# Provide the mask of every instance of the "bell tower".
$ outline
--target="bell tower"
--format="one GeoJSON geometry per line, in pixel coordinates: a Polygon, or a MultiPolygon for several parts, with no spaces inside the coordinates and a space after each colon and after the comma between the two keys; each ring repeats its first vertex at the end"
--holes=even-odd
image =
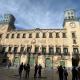
{"type": "Polygon", "coordinates": [[[4,33],[5,32],[10,31],[15,29],[14,23],[15,21],[15,17],[11,14],[4,14],[3,16],[2,14],[2,19],[0,21],[0,32],[4,33]]]}
{"type": "Polygon", "coordinates": [[[74,20],[76,17],[75,10],[73,9],[69,9],[71,10],[66,10],[64,13],[64,19],[70,20],[74,20]]]}
{"type": "MultiPolygon", "coordinates": [[[[76,11],[74,9],[70,9],[65,11],[64,12],[64,18],[63,27],[69,26],[74,26],[76,25],[74,25],[76,21],[79,22],[79,20],[77,16],[76,15],[76,11]],[[70,24],[71,25],[69,25],[69,24],[70,24]]],[[[67,28],[68,28],[69,27],[67,27],[67,28]]]]}

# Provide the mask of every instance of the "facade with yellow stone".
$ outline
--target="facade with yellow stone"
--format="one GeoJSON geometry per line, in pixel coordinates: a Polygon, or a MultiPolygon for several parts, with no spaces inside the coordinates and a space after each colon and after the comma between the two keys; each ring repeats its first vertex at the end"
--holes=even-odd
{"type": "Polygon", "coordinates": [[[72,67],[72,58],[73,54],[79,54],[80,52],[80,22],[78,17],[76,16],[75,11],[76,10],[71,9],[70,10],[66,10],[64,13],[64,17],[63,28],[61,29],[42,29],[38,28],[34,29],[21,30],[17,30],[14,25],[15,20],[14,16],[10,14],[6,14],[4,15],[4,19],[0,24],[0,47],[1,55],[7,55],[9,61],[10,60],[13,66],[17,65],[18,66],[22,61],[24,64],[29,62],[32,68],[37,62],[37,64],[41,64],[43,67],[43,68],[47,67],[50,68],[54,68],[58,66],[58,65],[62,65],[68,67],[72,67]]]}

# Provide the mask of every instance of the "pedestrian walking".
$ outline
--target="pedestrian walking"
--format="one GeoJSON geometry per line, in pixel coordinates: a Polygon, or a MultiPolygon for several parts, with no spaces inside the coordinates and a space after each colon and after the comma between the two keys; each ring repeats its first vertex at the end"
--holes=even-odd
{"type": "Polygon", "coordinates": [[[11,61],[9,59],[8,64],[8,70],[11,66],[11,61]]]}
{"type": "Polygon", "coordinates": [[[38,65],[36,63],[34,71],[34,77],[35,79],[38,71],[38,65]]]}
{"type": "Polygon", "coordinates": [[[19,67],[19,75],[21,79],[23,68],[23,63],[21,63],[21,65],[19,67]]]}
{"type": "Polygon", "coordinates": [[[29,78],[30,69],[30,65],[28,63],[27,65],[27,77],[29,78]]]}
{"type": "Polygon", "coordinates": [[[41,73],[42,67],[39,63],[38,69],[38,73],[40,79],[41,77],[41,73]]]}
{"type": "Polygon", "coordinates": [[[68,74],[67,70],[64,66],[63,73],[64,80],[67,80],[68,74]]]}
{"type": "Polygon", "coordinates": [[[75,66],[74,68],[73,66],[72,71],[72,80],[78,80],[78,72],[75,66]]]}
{"type": "Polygon", "coordinates": [[[78,67],[78,80],[80,80],[80,67],[78,67]]]}
{"type": "Polygon", "coordinates": [[[59,80],[63,80],[63,67],[61,65],[58,67],[59,79],[59,80]]]}
{"type": "Polygon", "coordinates": [[[27,76],[27,65],[25,63],[23,66],[25,74],[25,79],[27,76]]]}

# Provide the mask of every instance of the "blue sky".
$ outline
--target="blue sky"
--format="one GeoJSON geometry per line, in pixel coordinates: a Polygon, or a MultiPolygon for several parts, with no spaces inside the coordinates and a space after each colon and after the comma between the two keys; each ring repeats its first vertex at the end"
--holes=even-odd
{"type": "Polygon", "coordinates": [[[40,28],[62,28],[63,21],[64,17],[64,11],[67,9],[75,9],[77,11],[78,17],[80,13],[80,5],[79,7],[80,3],[80,0],[0,0],[0,15],[1,15],[5,13],[10,13],[14,15],[16,19],[15,24],[16,27],[25,28],[23,29],[27,28],[25,29],[40,28]]]}

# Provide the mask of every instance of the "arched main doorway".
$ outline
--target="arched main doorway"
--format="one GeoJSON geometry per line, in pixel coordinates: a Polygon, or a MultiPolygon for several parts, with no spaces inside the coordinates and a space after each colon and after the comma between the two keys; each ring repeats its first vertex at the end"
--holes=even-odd
{"type": "Polygon", "coordinates": [[[46,58],[46,68],[52,68],[52,60],[50,58],[46,58]]]}
{"type": "Polygon", "coordinates": [[[33,67],[35,63],[35,58],[32,54],[30,57],[30,59],[29,63],[31,67],[33,67]]]}
{"type": "Polygon", "coordinates": [[[14,66],[17,67],[19,66],[20,62],[20,57],[19,56],[15,56],[14,59],[14,66]]]}

